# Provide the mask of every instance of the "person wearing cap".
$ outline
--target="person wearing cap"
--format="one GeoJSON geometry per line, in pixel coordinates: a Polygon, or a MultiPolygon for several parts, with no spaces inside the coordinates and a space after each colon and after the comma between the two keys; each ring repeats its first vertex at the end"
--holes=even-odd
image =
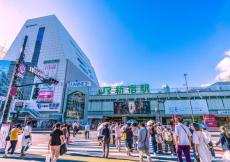
{"type": "Polygon", "coordinates": [[[60,130],[61,124],[57,123],[55,126],[54,130],[50,135],[50,137],[48,145],[48,150],[51,150],[51,158],[52,162],[56,162],[60,154],[60,148],[62,143],[64,143],[64,136],[62,131],[60,130]]]}
{"type": "Polygon", "coordinates": [[[205,162],[211,162],[212,160],[212,156],[207,145],[208,141],[206,141],[206,139],[204,135],[201,130],[200,125],[197,123],[193,123],[194,130],[193,137],[193,142],[195,146],[195,151],[196,151],[195,153],[198,158],[199,156],[200,161],[205,162]]]}
{"type": "Polygon", "coordinates": [[[213,143],[211,139],[211,135],[207,130],[207,126],[203,125],[200,125],[200,127],[202,130],[202,132],[204,136],[206,143],[208,143],[208,146],[213,158],[215,158],[215,151],[213,145],[213,143]]]}

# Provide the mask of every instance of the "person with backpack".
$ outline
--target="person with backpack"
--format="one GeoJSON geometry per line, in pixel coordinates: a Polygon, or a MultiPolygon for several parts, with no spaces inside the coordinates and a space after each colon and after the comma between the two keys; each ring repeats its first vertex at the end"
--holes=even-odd
{"type": "Polygon", "coordinates": [[[125,140],[126,150],[126,154],[129,156],[131,156],[132,147],[133,141],[133,133],[131,127],[130,128],[131,124],[129,123],[127,123],[127,125],[125,129],[124,128],[125,138],[126,136],[125,140]]]}
{"type": "Polygon", "coordinates": [[[103,158],[108,158],[109,152],[110,139],[111,135],[111,130],[109,129],[109,125],[107,122],[104,126],[103,130],[102,128],[103,143],[103,158]]]}
{"type": "Polygon", "coordinates": [[[171,128],[165,128],[163,132],[163,138],[165,145],[165,152],[167,153],[170,148],[171,156],[173,156],[175,152],[174,153],[173,140],[173,134],[170,129],[171,128]]]}
{"type": "Polygon", "coordinates": [[[147,162],[151,162],[151,157],[149,151],[149,134],[148,130],[145,126],[145,123],[143,122],[141,123],[140,124],[140,129],[138,131],[138,143],[139,157],[139,161],[142,162],[143,162],[143,155],[146,154],[147,156],[147,162]]]}
{"type": "Polygon", "coordinates": [[[156,125],[156,131],[157,133],[155,137],[156,138],[157,146],[158,151],[156,152],[160,154],[163,153],[163,146],[162,148],[163,144],[163,136],[162,138],[163,129],[160,122],[159,121],[156,125]]]}
{"type": "Polygon", "coordinates": [[[230,134],[225,126],[221,126],[220,129],[221,133],[220,133],[218,142],[216,142],[216,146],[217,145],[221,144],[222,148],[223,151],[226,152],[230,150],[230,134]]]}
{"type": "Polygon", "coordinates": [[[51,150],[51,158],[52,162],[56,162],[60,154],[61,144],[65,143],[64,142],[64,136],[63,131],[60,130],[61,124],[57,123],[55,126],[54,130],[53,131],[50,135],[50,137],[48,145],[48,150],[51,150]]]}
{"type": "Polygon", "coordinates": [[[13,128],[12,128],[10,132],[10,137],[9,135],[10,139],[10,144],[11,144],[7,151],[8,152],[10,152],[10,154],[14,154],[15,149],[18,141],[18,134],[21,133],[20,126],[20,124],[18,124],[13,128]]]}
{"type": "Polygon", "coordinates": [[[32,123],[31,121],[27,121],[26,126],[23,128],[22,141],[21,156],[26,156],[25,152],[27,151],[32,144],[31,141],[32,143],[32,129],[31,125],[32,123]]]}
{"type": "Polygon", "coordinates": [[[191,162],[190,151],[191,143],[191,139],[192,135],[188,127],[183,124],[183,120],[182,118],[178,118],[176,119],[175,134],[175,141],[177,153],[178,160],[179,162],[183,162],[182,157],[182,152],[184,153],[186,160],[186,162],[191,162]]]}

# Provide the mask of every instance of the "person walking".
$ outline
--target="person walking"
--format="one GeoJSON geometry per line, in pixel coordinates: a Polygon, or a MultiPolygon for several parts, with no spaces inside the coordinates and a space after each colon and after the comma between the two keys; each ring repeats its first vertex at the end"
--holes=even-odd
{"type": "Polygon", "coordinates": [[[90,125],[87,123],[85,126],[85,139],[89,139],[90,125]]]}
{"type": "Polygon", "coordinates": [[[138,123],[134,123],[133,122],[132,126],[131,130],[132,128],[133,138],[133,142],[134,150],[137,150],[137,146],[138,132],[138,123]]]}
{"type": "Polygon", "coordinates": [[[113,122],[110,129],[111,130],[112,142],[113,145],[115,145],[115,124],[113,122]]]}
{"type": "Polygon", "coordinates": [[[182,152],[184,153],[186,160],[186,162],[191,162],[190,152],[191,140],[192,135],[188,127],[182,124],[183,120],[182,118],[178,118],[176,119],[175,134],[175,140],[177,153],[178,159],[179,162],[183,162],[182,157],[182,152]]]}
{"type": "Polygon", "coordinates": [[[208,142],[208,146],[213,158],[215,158],[215,152],[213,142],[212,142],[210,133],[207,131],[207,127],[204,125],[200,125],[202,130],[202,132],[204,136],[206,142],[207,141],[208,142]]]}
{"type": "Polygon", "coordinates": [[[163,132],[163,138],[165,145],[165,152],[167,153],[170,148],[171,156],[173,156],[175,152],[175,150],[174,152],[173,141],[173,134],[171,130],[169,129],[171,128],[165,128],[163,132]]]}
{"type": "Polygon", "coordinates": [[[61,127],[61,131],[63,132],[65,142],[67,142],[69,136],[67,126],[67,124],[63,124],[61,127]]]}
{"type": "Polygon", "coordinates": [[[157,134],[154,123],[152,122],[148,122],[147,124],[147,128],[148,127],[151,138],[152,147],[153,151],[153,156],[156,156],[157,151],[157,147],[156,134],[157,134]]]}
{"type": "Polygon", "coordinates": [[[195,148],[196,153],[196,157],[199,157],[200,161],[203,162],[211,162],[212,160],[212,156],[210,151],[209,150],[207,144],[208,146],[208,140],[207,142],[204,136],[204,135],[199,127],[199,124],[197,123],[193,123],[193,126],[195,130],[194,129],[193,136],[193,141],[195,148]]]}
{"type": "Polygon", "coordinates": [[[50,135],[48,146],[48,150],[51,150],[51,158],[52,162],[56,162],[60,154],[60,148],[62,143],[64,143],[64,136],[63,131],[60,130],[61,124],[57,123],[55,126],[54,130],[50,135]]]}
{"type": "Polygon", "coordinates": [[[125,140],[126,150],[126,154],[129,156],[131,156],[132,146],[133,139],[133,135],[130,125],[132,124],[128,123],[127,124],[124,130],[125,136],[126,137],[125,140]]]}
{"type": "Polygon", "coordinates": [[[108,158],[109,154],[109,148],[110,142],[111,132],[109,128],[109,124],[105,124],[105,125],[102,131],[103,141],[103,158],[108,158]]]}
{"type": "Polygon", "coordinates": [[[221,126],[220,129],[221,132],[219,136],[219,140],[216,142],[216,146],[217,145],[221,144],[222,148],[223,151],[226,152],[230,150],[230,134],[225,126],[221,126]]]}
{"type": "Polygon", "coordinates": [[[21,152],[21,156],[26,156],[25,152],[28,151],[29,147],[33,144],[31,143],[32,141],[32,135],[31,131],[32,133],[32,129],[31,125],[32,123],[31,121],[27,121],[26,125],[23,130],[22,139],[22,145],[21,152]]]}
{"type": "Polygon", "coordinates": [[[7,151],[8,152],[10,152],[10,154],[14,154],[15,149],[18,141],[18,134],[22,131],[20,129],[20,125],[19,124],[17,125],[13,128],[11,129],[10,134],[10,146],[7,151]]]}
{"type": "Polygon", "coordinates": [[[115,133],[116,147],[118,150],[118,152],[120,152],[121,142],[121,137],[122,135],[121,130],[120,123],[117,122],[115,128],[115,133]]]}
{"type": "Polygon", "coordinates": [[[145,126],[145,123],[143,122],[141,123],[140,124],[140,129],[138,131],[138,141],[137,139],[138,143],[139,157],[139,161],[142,162],[143,162],[143,157],[145,153],[147,157],[147,162],[151,162],[151,157],[149,151],[149,134],[148,130],[145,126]]]}
{"type": "Polygon", "coordinates": [[[156,137],[157,147],[158,151],[156,151],[160,154],[163,153],[163,146],[162,148],[163,143],[163,139],[162,132],[163,134],[163,129],[160,122],[159,121],[156,125],[156,133],[157,131],[156,137]]]}

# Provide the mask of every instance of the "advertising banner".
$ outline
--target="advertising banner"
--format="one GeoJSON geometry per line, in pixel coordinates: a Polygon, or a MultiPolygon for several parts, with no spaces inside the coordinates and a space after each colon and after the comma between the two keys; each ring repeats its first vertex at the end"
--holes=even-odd
{"type": "Polygon", "coordinates": [[[205,124],[209,127],[217,127],[217,122],[214,114],[210,114],[206,115],[203,115],[203,117],[205,124]]]}
{"type": "MultiPolygon", "coordinates": [[[[165,114],[176,115],[176,114],[183,115],[188,115],[192,114],[190,103],[190,101],[188,100],[168,100],[166,101],[165,102],[165,114]]],[[[209,113],[207,104],[206,100],[198,99],[194,100],[191,100],[191,102],[194,116],[195,115],[200,115],[207,114],[209,113]]]]}
{"type": "Polygon", "coordinates": [[[8,136],[10,129],[10,124],[1,124],[0,137],[0,150],[3,151],[5,150],[6,142],[6,137],[8,136]]]}
{"type": "MultiPolygon", "coordinates": [[[[53,101],[55,89],[55,86],[53,85],[41,85],[40,88],[39,94],[37,98],[37,102],[42,103],[52,103],[53,101]]],[[[58,69],[59,60],[46,60],[48,61],[44,61],[43,72],[44,72],[44,76],[48,78],[50,77],[51,78],[55,78],[57,77],[57,73],[58,69]]]]}
{"type": "Polygon", "coordinates": [[[150,101],[129,101],[125,102],[114,102],[114,114],[149,114],[150,112],[150,101]]]}

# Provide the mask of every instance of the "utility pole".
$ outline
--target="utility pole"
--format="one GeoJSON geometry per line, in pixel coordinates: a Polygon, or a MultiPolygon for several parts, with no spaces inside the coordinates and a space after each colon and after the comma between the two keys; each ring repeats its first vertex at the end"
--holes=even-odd
{"type": "Polygon", "coordinates": [[[187,78],[187,74],[185,73],[184,75],[186,88],[188,97],[189,97],[189,102],[191,110],[192,115],[191,113],[193,123],[194,121],[194,116],[193,109],[191,101],[191,97],[190,97],[188,85],[187,78]]]}
{"type": "Polygon", "coordinates": [[[10,85],[9,87],[7,96],[5,105],[3,111],[3,113],[1,119],[1,123],[6,123],[8,120],[9,115],[10,111],[11,103],[14,97],[10,94],[11,89],[12,87],[16,87],[17,86],[16,83],[18,78],[17,74],[19,66],[22,63],[24,63],[24,59],[25,55],[24,53],[26,45],[28,38],[27,34],[24,39],[23,46],[18,60],[17,60],[15,69],[14,69],[10,85]]]}

